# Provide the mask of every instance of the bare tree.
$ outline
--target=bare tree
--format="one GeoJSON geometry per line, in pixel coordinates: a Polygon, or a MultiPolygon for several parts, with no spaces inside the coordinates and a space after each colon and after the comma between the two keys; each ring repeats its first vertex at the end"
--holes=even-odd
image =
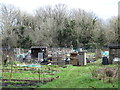
{"type": "Polygon", "coordinates": [[[70,18],[74,20],[75,20],[76,23],[75,28],[76,31],[78,35],[78,43],[79,45],[77,46],[81,45],[81,43],[84,45],[90,43],[94,43],[95,32],[97,32],[96,29],[96,28],[100,28],[96,25],[98,25],[99,20],[97,16],[92,12],[87,12],[83,10],[79,9],[75,9],[71,10],[70,18]]]}
{"type": "Polygon", "coordinates": [[[54,6],[56,7],[49,6],[40,8],[37,10],[36,11],[36,17],[37,27],[39,27],[35,30],[38,30],[35,32],[42,32],[38,35],[36,35],[42,38],[37,41],[41,42],[38,44],[42,44],[41,43],[47,46],[52,46],[57,45],[57,38],[56,40],[57,32],[59,29],[60,31],[62,27],[63,29],[63,23],[66,16],[66,9],[65,5],[60,4],[58,5],[54,6]]]}
{"type": "Polygon", "coordinates": [[[16,18],[19,13],[19,9],[18,9],[11,5],[0,4],[0,17],[1,15],[0,22],[1,32],[3,36],[3,40],[4,39],[8,40],[9,43],[7,44],[12,45],[15,43],[15,37],[13,33],[13,29],[15,25],[16,27],[16,18]]]}
{"type": "Polygon", "coordinates": [[[118,17],[113,17],[110,19],[109,20],[106,26],[106,33],[107,39],[109,43],[114,42],[119,42],[117,41],[118,39],[118,17]]]}

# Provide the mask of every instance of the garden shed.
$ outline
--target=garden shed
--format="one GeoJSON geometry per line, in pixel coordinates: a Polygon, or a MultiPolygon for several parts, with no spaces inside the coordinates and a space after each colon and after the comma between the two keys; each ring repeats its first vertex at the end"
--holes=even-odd
{"type": "Polygon", "coordinates": [[[120,59],[120,44],[116,43],[113,44],[113,43],[109,45],[109,64],[113,64],[113,62],[116,58],[119,59],[120,59]]]}
{"type": "Polygon", "coordinates": [[[34,60],[34,58],[38,58],[38,53],[43,53],[43,59],[47,57],[47,47],[43,46],[32,46],[31,49],[31,56],[34,60]]]}

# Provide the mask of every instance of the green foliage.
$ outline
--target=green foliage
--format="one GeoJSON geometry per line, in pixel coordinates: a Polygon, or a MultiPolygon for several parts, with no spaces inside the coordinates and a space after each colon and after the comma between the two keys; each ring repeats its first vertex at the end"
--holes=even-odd
{"type": "Polygon", "coordinates": [[[33,44],[31,38],[29,36],[25,36],[27,37],[20,38],[17,43],[18,43],[18,47],[24,48],[27,49],[25,48],[30,48],[32,45],[33,44]]]}
{"type": "Polygon", "coordinates": [[[68,19],[65,19],[64,24],[64,29],[62,30],[58,30],[58,36],[57,37],[59,42],[59,46],[64,47],[70,47],[72,45],[75,47],[77,47],[77,34],[74,27],[75,27],[75,21],[73,20],[69,21],[68,19]]]}
{"type": "Polygon", "coordinates": [[[100,30],[99,35],[98,37],[94,39],[97,44],[97,47],[101,48],[105,46],[107,43],[107,39],[105,35],[105,31],[104,30],[100,30]]]}

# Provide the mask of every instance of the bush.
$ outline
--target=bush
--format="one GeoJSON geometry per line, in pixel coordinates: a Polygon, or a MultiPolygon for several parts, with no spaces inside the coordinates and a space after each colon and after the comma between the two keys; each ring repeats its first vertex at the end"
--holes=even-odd
{"type": "Polygon", "coordinates": [[[112,83],[112,82],[117,80],[118,78],[118,68],[116,67],[105,67],[101,69],[97,69],[94,67],[95,68],[90,68],[90,72],[91,72],[93,78],[95,78],[99,80],[103,80],[103,82],[106,81],[104,82],[112,83]]]}

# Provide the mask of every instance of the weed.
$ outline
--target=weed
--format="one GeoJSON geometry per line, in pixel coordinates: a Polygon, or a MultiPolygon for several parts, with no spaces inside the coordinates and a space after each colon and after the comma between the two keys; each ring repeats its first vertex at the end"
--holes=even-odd
{"type": "Polygon", "coordinates": [[[89,68],[89,69],[91,73],[93,78],[97,78],[98,77],[98,73],[96,73],[96,67],[94,66],[92,67],[89,68]]]}

